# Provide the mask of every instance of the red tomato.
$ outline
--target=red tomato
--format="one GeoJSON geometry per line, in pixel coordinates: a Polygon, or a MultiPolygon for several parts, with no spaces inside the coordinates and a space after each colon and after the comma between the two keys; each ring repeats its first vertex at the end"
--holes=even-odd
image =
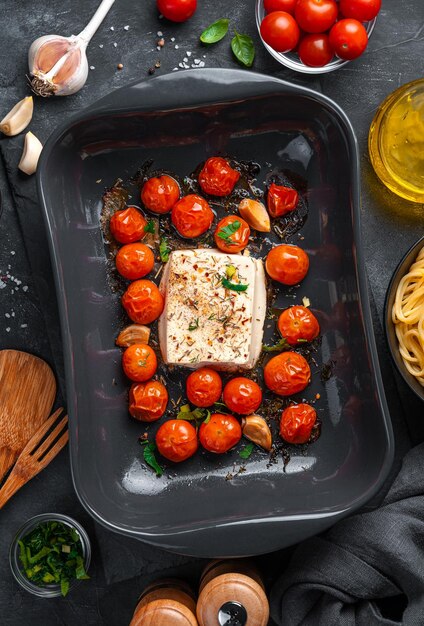
{"type": "Polygon", "coordinates": [[[190,194],[180,199],[174,206],[172,210],[171,217],[172,222],[178,232],[182,237],[193,238],[200,236],[204,233],[211,227],[214,217],[212,210],[206,200],[197,194],[190,194]]]}
{"type": "Polygon", "coordinates": [[[133,344],[124,351],[122,358],[122,364],[125,375],[131,380],[135,382],[144,382],[152,378],[157,369],[157,358],[153,349],[149,346],[145,344],[133,344]]]}
{"type": "Polygon", "coordinates": [[[157,421],[165,413],[168,401],[168,393],[164,385],[161,382],[152,380],[145,383],[135,383],[131,386],[129,394],[129,411],[131,416],[136,419],[143,422],[150,422],[157,421]]]}
{"type": "Polygon", "coordinates": [[[241,415],[248,415],[254,413],[259,407],[262,401],[262,391],[257,383],[245,377],[238,377],[229,381],[224,388],[223,397],[224,402],[230,410],[241,415]]]}
{"type": "Polygon", "coordinates": [[[156,320],[162,313],[164,306],[164,299],[157,286],[152,282],[148,280],[137,280],[130,285],[122,297],[122,304],[131,320],[138,324],[148,324],[156,320]]]}
{"type": "Polygon", "coordinates": [[[186,382],[186,387],[187,397],[190,403],[198,407],[208,407],[218,401],[222,392],[222,382],[218,373],[210,368],[200,368],[200,369],[190,374],[186,382]]]}
{"type": "Polygon", "coordinates": [[[197,6],[197,0],[157,0],[157,6],[160,13],[166,18],[175,22],[183,22],[187,20],[195,13],[197,6]]]}
{"type": "Polygon", "coordinates": [[[296,209],[299,199],[297,191],[291,188],[272,183],[268,191],[267,198],[267,202],[269,214],[274,218],[282,216],[296,209]]]}
{"type": "Polygon", "coordinates": [[[315,409],[311,406],[305,403],[301,403],[296,405],[292,405],[288,407],[283,411],[280,422],[280,436],[289,443],[296,444],[302,444],[307,442],[310,438],[312,429],[316,421],[317,415],[315,409]]]}
{"type": "Polygon", "coordinates": [[[154,255],[152,251],[147,245],[140,243],[133,243],[122,246],[118,252],[115,260],[117,271],[125,278],[129,280],[134,280],[145,277],[153,268],[154,264],[154,255]]]}
{"type": "Polygon", "coordinates": [[[174,205],[180,198],[180,189],[178,183],[172,177],[165,175],[148,179],[143,186],[141,193],[141,199],[145,207],[151,211],[158,214],[164,214],[170,211],[174,205]]]}
{"type": "Polygon", "coordinates": [[[220,157],[212,157],[207,160],[202,169],[198,178],[200,186],[203,192],[210,195],[223,197],[229,195],[233,190],[240,177],[240,173],[232,168],[226,160],[220,157]]]}
{"type": "Polygon", "coordinates": [[[354,19],[342,19],[335,24],[331,29],[329,36],[330,44],[338,57],[345,60],[352,60],[360,56],[365,50],[368,44],[368,36],[365,28],[360,22],[354,19]]]}
{"type": "Polygon", "coordinates": [[[309,268],[309,258],[305,251],[295,245],[281,244],[271,249],[266,258],[266,269],[269,276],[273,279],[286,285],[294,285],[303,280],[307,273],[309,268]]]}
{"type": "Polygon", "coordinates": [[[266,16],[262,21],[260,28],[260,32],[263,39],[269,46],[278,52],[285,53],[295,48],[299,40],[300,32],[298,25],[292,15],[284,11],[274,11],[266,16]]]}
{"type": "Polygon", "coordinates": [[[135,207],[131,206],[126,209],[116,211],[112,216],[110,220],[110,230],[115,240],[121,243],[131,243],[141,240],[145,235],[145,231],[144,229],[147,224],[146,220],[140,211],[135,207]]]}
{"type": "Polygon", "coordinates": [[[194,455],[198,448],[198,442],[196,430],[188,421],[182,420],[170,420],[162,424],[158,430],[155,439],[158,450],[161,455],[167,459],[174,462],[182,462],[194,455]]]}
{"type": "Polygon", "coordinates": [[[369,21],[375,18],[381,9],[382,0],[339,0],[339,7],[342,14],[345,18],[352,18],[362,22],[369,21]]]}
{"type": "Polygon", "coordinates": [[[201,445],[210,452],[221,454],[226,452],[236,445],[240,441],[242,434],[241,426],[235,417],[230,415],[218,414],[212,414],[210,420],[207,424],[202,423],[199,430],[199,437],[201,445]]]}
{"type": "Polygon", "coordinates": [[[269,360],[264,369],[264,380],[267,387],[272,391],[278,395],[287,396],[298,393],[306,388],[310,381],[311,374],[309,365],[304,357],[297,353],[293,352],[284,352],[269,360]]]}
{"type": "Polygon", "coordinates": [[[296,305],[284,310],[279,317],[278,324],[279,331],[289,344],[293,346],[305,341],[310,342],[319,335],[320,329],[318,321],[311,311],[307,307],[296,305]]]}
{"type": "Polygon", "coordinates": [[[298,0],[264,0],[264,7],[266,12],[269,13],[276,11],[284,11],[293,15],[297,1],[298,0]]]}
{"type": "Polygon", "coordinates": [[[324,34],[309,34],[302,39],[298,48],[298,54],[301,61],[306,65],[312,67],[321,67],[327,65],[332,59],[334,55],[333,49],[331,48],[328,35],[324,34]]]}
{"type": "Polygon", "coordinates": [[[322,33],[328,30],[335,23],[338,16],[338,6],[335,0],[298,0],[295,10],[295,18],[298,24],[299,28],[308,33],[322,33]]]}
{"type": "Polygon", "coordinates": [[[249,244],[250,228],[246,221],[239,216],[231,215],[222,219],[217,225],[214,235],[214,239],[217,247],[224,252],[233,253],[237,253],[244,249],[249,244]]]}

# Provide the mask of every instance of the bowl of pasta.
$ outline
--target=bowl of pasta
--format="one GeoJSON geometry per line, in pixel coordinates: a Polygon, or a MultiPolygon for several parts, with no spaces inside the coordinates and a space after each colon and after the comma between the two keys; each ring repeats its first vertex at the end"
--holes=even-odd
{"type": "Polygon", "coordinates": [[[385,324],[388,343],[391,354],[399,372],[409,386],[420,399],[424,400],[424,235],[407,251],[393,274],[387,293],[385,308],[385,324]]]}

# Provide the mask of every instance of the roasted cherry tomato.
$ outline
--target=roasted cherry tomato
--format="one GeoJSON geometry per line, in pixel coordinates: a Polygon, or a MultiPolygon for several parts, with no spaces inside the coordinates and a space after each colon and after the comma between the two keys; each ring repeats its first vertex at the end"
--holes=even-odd
{"type": "Polygon", "coordinates": [[[318,321],[312,312],[306,307],[299,305],[295,305],[283,311],[279,317],[278,324],[279,331],[289,344],[293,346],[298,345],[303,342],[310,342],[319,335],[320,329],[318,321]]]}
{"type": "Polygon", "coordinates": [[[224,402],[229,409],[234,412],[241,415],[248,415],[254,413],[259,407],[262,401],[262,391],[257,383],[245,377],[238,377],[229,381],[224,387],[223,398],[224,402]]]}
{"type": "Polygon", "coordinates": [[[294,245],[281,244],[271,249],[266,258],[266,268],[267,272],[271,278],[286,285],[294,285],[303,280],[307,273],[309,268],[309,258],[305,251],[294,245]]]}
{"type": "Polygon", "coordinates": [[[115,240],[121,243],[132,243],[138,241],[144,237],[146,233],[144,229],[147,224],[146,220],[140,211],[135,207],[131,206],[126,209],[116,211],[112,216],[110,220],[110,230],[115,240]]]}
{"type": "Polygon", "coordinates": [[[284,352],[272,358],[265,366],[264,371],[264,378],[266,386],[275,393],[282,396],[287,396],[298,393],[306,388],[310,381],[311,374],[309,365],[304,357],[297,353],[293,352],[284,352]]]}
{"type": "Polygon", "coordinates": [[[219,400],[222,392],[222,381],[220,376],[215,370],[205,367],[191,373],[187,379],[186,386],[187,397],[190,403],[198,407],[208,407],[210,406],[219,400]]]}
{"type": "Polygon", "coordinates": [[[382,0],[339,0],[339,7],[342,14],[345,18],[352,18],[362,22],[370,21],[376,17],[381,8],[382,0]]]}
{"type": "Polygon", "coordinates": [[[280,436],[286,441],[293,444],[302,444],[307,442],[310,438],[312,429],[316,422],[317,415],[315,409],[311,406],[305,403],[301,403],[296,405],[292,405],[288,407],[283,411],[280,422],[280,436]]]}
{"type": "Polygon", "coordinates": [[[330,31],[329,38],[330,44],[338,57],[345,60],[352,60],[360,56],[365,50],[368,44],[368,37],[367,32],[363,25],[358,21],[354,19],[342,19],[333,26],[330,31]]]}
{"type": "Polygon", "coordinates": [[[322,67],[328,64],[332,59],[334,55],[334,52],[330,45],[328,34],[309,34],[302,38],[298,48],[298,54],[301,61],[306,65],[312,67],[322,67]]]}
{"type": "Polygon", "coordinates": [[[190,194],[180,199],[174,206],[172,210],[171,217],[172,222],[178,232],[182,237],[189,238],[194,238],[199,236],[206,232],[211,227],[214,217],[214,215],[210,206],[206,200],[197,194],[190,194]]]}
{"type": "Polygon", "coordinates": [[[160,13],[166,18],[175,22],[183,22],[187,20],[195,13],[197,6],[197,0],[157,0],[157,6],[160,13]]]}
{"type": "Polygon", "coordinates": [[[154,255],[152,251],[147,245],[140,243],[133,243],[122,246],[118,252],[115,260],[117,271],[125,278],[129,280],[134,280],[142,278],[148,274],[153,269],[154,263],[154,255]]]}
{"type": "Polygon", "coordinates": [[[169,212],[180,197],[180,189],[178,183],[171,177],[167,175],[163,175],[161,176],[148,179],[143,186],[141,193],[141,199],[145,207],[151,211],[158,214],[164,214],[169,212]]]}
{"type": "Polygon", "coordinates": [[[198,448],[198,442],[196,430],[189,421],[175,419],[167,421],[161,425],[156,435],[156,443],[159,453],[168,460],[178,463],[186,460],[195,454],[198,448]]]}
{"type": "Polygon", "coordinates": [[[131,386],[129,394],[129,411],[131,416],[136,419],[143,422],[151,422],[156,421],[162,417],[166,410],[168,399],[168,393],[165,386],[160,382],[151,380],[145,383],[135,383],[131,386]]]}
{"type": "Polygon", "coordinates": [[[218,157],[212,157],[206,161],[200,173],[198,178],[200,186],[203,192],[210,195],[223,197],[229,195],[233,190],[240,177],[240,173],[232,168],[228,162],[224,158],[218,157]]]}
{"type": "Polygon", "coordinates": [[[131,320],[138,324],[149,324],[158,318],[162,313],[164,306],[164,299],[157,286],[152,281],[146,280],[138,280],[130,284],[130,285],[122,297],[122,304],[131,320]]]}
{"type": "Polygon", "coordinates": [[[122,358],[122,364],[125,375],[131,380],[135,382],[144,382],[152,378],[157,369],[157,358],[153,349],[149,346],[145,344],[133,344],[124,351],[122,358]]]}
{"type": "Polygon", "coordinates": [[[322,33],[328,30],[335,23],[338,16],[338,5],[335,0],[298,0],[295,9],[295,18],[298,24],[299,28],[308,33],[322,33]]]}
{"type": "Polygon", "coordinates": [[[237,253],[244,249],[248,245],[250,234],[250,228],[247,222],[239,216],[231,215],[222,219],[217,225],[214,235],[214,239],[217,246],[222,251],[230,253],[237,253]]]}
{"type": "Polygon", "coordinates": [[[267,197],[268,213],[274,218],[282,216],[296,209],[299,200],[299,196],[297,191],[291,188],[272,183],[268,191],[267,197]]]}
{"type": "Polygon", "coordinates": [[[199,435],[200,443],[207,451],[219,454],[225,453],[236,445],[240,441],[242,434],[241,426],[234,416],[221,414],[212,414],[208,423],[204,423],[200,426],[199,435]]]}
{"type": "Polygon", "coordinates": [[[269,46],[278,52],[285,53],[296,48],[300,35],[300,31],[297,23],[293,16],[284,11],[275,11],[270,13],[261,21],[260,32],[263,39],[269,46]]]}
{"type": "Polygon", "coordinates": [[[284,11],[293,15],[297,1],[298,0],[264,0],[264,7],[266,12],[269,13],[276,11],[284,11]]]}

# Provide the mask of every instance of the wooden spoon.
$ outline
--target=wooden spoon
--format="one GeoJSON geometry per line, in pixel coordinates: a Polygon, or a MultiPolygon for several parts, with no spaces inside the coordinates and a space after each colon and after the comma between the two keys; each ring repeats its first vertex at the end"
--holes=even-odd
{"type": "Polygon", "coordinates": [[[56,394],[56,383],[54,375],[50,367],[41,359],[27,353],[14,350],[1,350],[0,355],[0,481],[16,460],[28,442],[45,420],[49,417],[56,394]]]}

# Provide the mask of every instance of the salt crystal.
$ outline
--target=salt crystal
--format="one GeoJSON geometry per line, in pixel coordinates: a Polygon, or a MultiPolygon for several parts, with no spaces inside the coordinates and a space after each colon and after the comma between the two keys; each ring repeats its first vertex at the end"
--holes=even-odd
{"type": "Polygon", "coordinates": [[[203,55],[203,58],[206,58],[206,55],[203,55]]]}
{"type": "Polygon", "coordinates": [[[115,42],[114,41],[113,46],[116,48],[118,44],[115,42]]]}
{"type": "Polygon", "coordinates": [[[194,59],[194,63],[197,64],[198,64],[202,61],[199,59],[194,59]]]}
{"type": "Polygon", "coordinates": [[[183,60],[184,63],[187,63],[188,62],[188,58],[186,56],[183,60]]]}
{"type": "Polygon", "coordinates": [[[110,30],[113,31],[115,30],[113,25],[112,27],[111,25],[110,30]]]}
{"type": "Polygon", "coordinates": [[[27,328],[28,326],[28,324],[21,324],[20,327],[23,328],[27,328]]]}
{"type": "Polygon", "coordinates": [[[192,54],[192,52],[191,51],[187,51],[186,54],[189,58],[192,54]]]}
{"type": "Polygon", "coordinates": [[[171,37],[170,41],[173,42],[175,42],[176,38],[175,40],[175,37],[171,37]]]}
{"type": "MultiPolygon", "coordinates": [[[[177,67],[173,68],[172,72],[173,71],[178,71],[178,69],[180,68],[177,67]]],[[[1,289],[1,284],[0,287],[1,289]]]]}
{"type": "Polygon", "coordinates": [[[201,61],[198,66],[199,67],[205,67],[205,62],[201,61]]]}
{"type": "Polygon", "coordinates": [[[11,250],[10,253],[11,255],[15,255],[15,251],[13,250],[11,250]]]}
{"type": "Polygon", "coordinates": [[[157,50],[160,51],[161,51],[162,47],[161,49],[161,46],[157,46],[157,50]]]}
{"type": "Polygon", "coordinates": [[[90,70],[95,70],[95,66],[90,66],[90,70]]]}
{"type": "Polygon", "coordinates": [[[5,313],[5,317],[8,318],[10,318],[10,314],[9,313],[5,313]]]}
{"type": "Polygon", "coordinates": [[[4,289],[6,287],[6,283],[0,279],[0,289],[4,289]]]}
{"type": "Polygon", "coordinates": [[[5,331],[9,333],[11,329],[12,328],[8,327],[4,330],[7,330],[5,331]]]}
{"type": "Polygon", "coordinates": [[[124,25],[124,30],[127,31],[128,31],[130,27],[131,26],[127,25],[125,27],[124,25]]]}
{"type": "Polygon", "coordinates": [[[99,48],[103,49],[102,48],[105,46],[103,44],[99,44],[99,48]]]}
{"type": "Polygon", "coordinates": [[[158,37],[162,37],[163,36],[163,32],[162,31],[158,31],[157,34],[158,37]]]}
{"type": "Polygon", "coordinates": [[[11,315],[12,318],[16,317],[15,316],[15,312],[12,312],[11,315]]]}
{"type": "Polygon", "coordinates": [[[188,65],[190,64],[184,63],[183,65],[184,69],[189,69],[190,66],[188,65]]]}
{"type": "Polygon", "coordinates": [[[181,61],[178,65],[179,68],[184,68],[184,65],[181,61]]]}
{"type": "Polygon", "coordinates": [[[175,46],[175,49],[179,49],[179,45],[177,43],[175,46]]]}
{"type": "Polygon", "coordinates": [[[23,291],[26,292],[28,291],[28,285],[27,287],[26,285],[22,287],[23,291]]]}

